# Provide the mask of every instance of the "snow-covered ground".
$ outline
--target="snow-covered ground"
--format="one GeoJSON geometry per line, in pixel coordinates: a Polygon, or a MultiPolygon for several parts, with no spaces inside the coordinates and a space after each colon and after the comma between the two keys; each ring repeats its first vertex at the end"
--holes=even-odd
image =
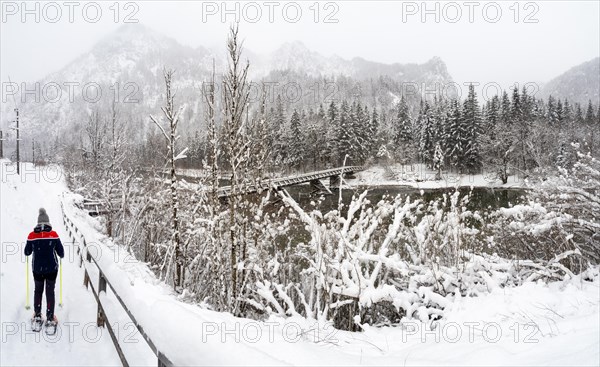
{"type": "MultiPolygon", "coordinates": [[[[71,244],[64,265],[64,307],[56,309],[61,322],[80,323],[71,332],[64,330],[58,341],[45,340],[25,330],[32,310],[25,311],[25,260],[21,254],[26,236],[35,223],[38,207],[45,206],[56,229],[66,242],[67,235],[61,220],[60,201],[64,200],[66,212],[86,238],[90,252],[94,254],[108,278],[153,342],[176,365],[502,365],[600,365],[600,281],[597,268],[585,276],[595,281],[585,281],[582,277],[550,284],[528,283],[516,288],[494,289],[490,294],[476,298],[458,298],[445,310],[445,317],[433,331],[421,322],[405,321],[402,326],[381,328],[364,326],[364,332],[356,333],[338,331],[327,325],[315,325],[311,320],[274,318],[261,322],[212,311],[184,302],[150,272],[145,264],[135,261],[99,232],[101,225],[72,204],[80,198],[67,192],[64,182],[32,178],[41,171],[26,167],[31,175],[22,179],[2,161],[1,212],[2,267],[1,274],[2,365],[118,365],[119,361],[107,332],[95,327],[96,306],[92,295],[82,284],[83,274],[71,244]],[[88,336],[99,330],[101,337],[95,342],[88,336]]],[[[156,361],[137,332],[121,337],[123,344],[131,344],[127,354],[138,365],[156,365],[156,361]]],[[[107,305],[109,317],[126,322],[118,312],[117,304],[110,292],[101,298],[107,305]]],[[[98,275],[91,272],[92,282],[96,284],[98,275]]]]}
{"type": "MultiPolygon", "coordinates": [[[[517,175],[510,175],[506,184],[502,184],[495,173],[491,172],[478,174],[462,174],[455,172],[443,171],[441,175],[441,179],[436,180],[436,173],[422,164],[403,165],[399,164],[383,165],[379,164],[366,167],[365,171],[357,172],[354,179],[346,179],[347,183],[352,186],[399,186],[425,190],[430,189],[464,187],[468,188],[472,187],[479,188],[495,188],[516,189],[529,187],[525,177],[517,175]]],[[[195,169],[183,169],[179,168],[176,173],[183,178],[197,178],[204,177],[208,174],[203,170],[195,169]]],[[[293,176],[293,174],[288,174],[282,173],[278,175],[274,174],[274,177],[293,176]]],[[[324,184],[328,187],[328,180],[323,180],[324,184]]],[[[226,173],[221,176],[226,177],[226,173]]]]}
{"type": "Polygon", "coordinates": [[[371,166],[356,174],[356,179],[347,180],[351,185],[372,186],[403,186],[418,189],[430,189],[464,187],[517,188],[526,187],[526,183],[524,178],[517,175],[509,176],[508,182],[503,185],[494,173],[472,174],[461,174],[454,172],[443,171],[440,180],[436,180],[436,173],[422,164],[405,165],[395,164],[390,166],[378,165],[371,166]]]}
{"type": "MultiPolygon", "coordinates": [[[[66,188],[60,171],[53,167],[37,169],[28,164],[24,165],[20,176],[16,176],[16,167],[3,160],[0,164],[1,186],[0,239],[2,244],[0,271],[0,319],[2,327],[2,338],[0,364],[4,366],[25,365],[45,365],[49,366],[72,365],[116,365],[120,363],[108,333],[96,328],[96,308],[92,294],[83,287],[83,272],[78,266],[73,246],[67,240],[62,220],[60,205],[61,196],[66,188]],[[46,208],[52,225],[64,242],[65,248],[65,257],[62,261],[63,267],[63,307],[58,306],[60,288],[58,278],[56,289],[56,314],[62,326],[53,337],[31,331],[29,321],[33,314],[33,277],[29,277],[30,310],[26,310],[26,261],[23,250],[28,234],[32,231],[37,222],[38,210],[41,206],[46,208]]],[[[42,307],[46,304],[43,298],[42,307]]]]}

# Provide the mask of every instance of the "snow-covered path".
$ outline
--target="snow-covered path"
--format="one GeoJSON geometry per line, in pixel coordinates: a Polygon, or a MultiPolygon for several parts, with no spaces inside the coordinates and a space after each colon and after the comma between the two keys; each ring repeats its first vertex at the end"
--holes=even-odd
{"type": "MultiPolygon", "coordinates": [[[[63,225],[60,203],[60,197],[66,188],[58,170],[49,167],[37,170],[28,164],[24,166],[21,176],[16,175],[15,167],[2,160],[1,164],[0,213],[0,238],[2,246],[2,259],[0,267],[0,319],[2,327],[2,338],[0,364],[4,366],[27,365],[61,366],[68,365],[76,366],[97,365],[121,365],[107,331],[96,327],[96,305],[92,295],[83,285],[83,277],[73,246],[69,241],[63,225]],[[62,239],[65,246],[65,257],[62,261],[63,267],[63,307],[58,306],[59,289],[58,280],[56,290],[57,301],[56,313],[61,325],[55,336],[46,336],[44,332],[38,333],[32,332],[28,320],[32,317],[33,309],[25,310],[26,295],[25,260],[23,249],[28,234],[36,224],[39,207],[46,208],[52,225],[62,239]]],[[[33,303],[33,280],[31,275],[29,281],[31,304],[33,303]]]]}

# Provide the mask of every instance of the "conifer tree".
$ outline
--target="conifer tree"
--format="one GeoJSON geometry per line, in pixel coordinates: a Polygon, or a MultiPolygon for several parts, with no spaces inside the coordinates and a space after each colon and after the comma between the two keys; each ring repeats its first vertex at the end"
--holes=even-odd
{"type": "Polygon", "coordinates": [[[397,111],[396,118],[392,121],[394,121],[393,128],[393,144],[395,149],[399,149],[400,145],[409,143],[412,139],[412,123],[409,111],[409,108],[405,99],[403,95],[397,106],[397,111]]]}
{"type": "Polygon", "coordinates": [[[507,92],[503,91],[500,108],[500,118],[503,123],[510,124],[512,123],[512,106],[507,92]]]}
{"type": "Polygon", "coordinates": [[[465,125],[462,119],[462,115],[459,103],[457,100],[453,100],[451,104],[449,117],[447,123],[447,132],[445,140],[446,148],[446,155],[448,158],[450,165],[462,171],[464,167],[464,154],[467,143],[467,133],[465,130],[465,125]]]}
{"type": "Polygon", "coordinates": [[[562,101],[559,99],[556,104],[556,120],[559,130],[561,130],[565,127],[563,125],[564,119],[564,114],[562,101]]]}
{"type": "Polygon", "coordinates": [[[485,125],[483,133],[489,134],[493,134],[494,128],[498,123],[501,116],[501,101],[496,94],[487,104],[487,108],[485,114],[485,125]]]}
{"type": "Polygon", "coordinates": [[[350,111],[350,107],[346,101],[343,101],[341,105],[340,110],[335,121],[336,136],[334,145],[335,147],[335,157],[338,165],[341,165],[344,160],[345,155],[351,155],[352,147],[352,131],[350,111]]]}
{"type": "Polygon", "coordinates": [[[511,110],[511,122],[514,126],[515,142],[515,147],[517,162],[521,167],[522,170],[525,171],[535,164],[530,150],[531,134],[531,125],[533,121],[534,115],[532,98],[529,97],[524,88],[521,96],[516,86],[513,91],[513,96],[511,110]]]}
{"type": "Polygon", "coordinates": [[[440,180],[441,178],[441,172],[443,167],[444,157],[440,142],[437,142],[435,148],[433,162],[433,167],[436,172],[436,180],[440,180]]]}
{"type": "Polygon", "coordinates": [[[595,121],[594,116],[594,111],[593,106],[591,100],[589,100],[588,105],[586,112],[585,119],[585,123],[586,123],[591,126],[592,125],[593,125],[595,121]]]}
{"type": "Polygon", "coordinates": [[[370,155],[375,156],[379,149],[381,142],[379,136],[379,115],[376,108],[374,108],[370,118],[370,137],[371,135],[370,144],[370,155]]]}
{"type": "Polygon", "coordinates": [[[336,120],[338,116],[338,109],[334,101],[332,101],[329,106],[327,112],[327,117],[330,124],[333,124],[336,120]]]}
{"type": "Polygon", "coordinates": [[[557,126],[558,124],[558,118],[556,106],[556,102],[553,96],[551,94],[548,98],[548,100],[546,108],[546,118],[548,122],[551,126],[557,126]]]}
{"type": "Polygon", "coordinates": [[[425,101],[418,120],[420,125],[419,128],[420,132],[419,151],[422,161],[426,164],[430,166],[432,165],[435,146],[434,117],[428,102],[425,101]]]}
{"type": "Polygon", "coordinates": [[[288,142],[287,146],[289,161],[293,168],[298,168],[302,162],[303,156],[303,151],[302,144],[303,140],[302,135],[300,128],[301,122],[301,117],[297,109],[294,109],[290,122],[290,133],[288,142]]]}
{"type": "Polygon", "coordinates": [[[466,139],[466,144],[464,148],[464,164],[469,173],[474,173],[479,171],[482,165],[480,151],[480,145],[481,124],[482,124],[480,112],[474,86],[470,84],[468,96],[463,105],[462,122],[465,124],[464,129],[467,134],[466,139]]]}
{"type": "Polygon", "coordinates": [[[275,165],[279,165],[283,163],[286,158],[285,136],[286,118],[285,112],[281,95],[278,95],[276,99],[276,105],[273,116],[271,121],[272,125],[271,130],[273,134],[273,155],[275,165]]]}
{"type": "Polygon", "coordinates": [[[512,98],[511,103],[511,119],[513,123],[515,123],[522,119],[522,109],[521,100],[518,88],[516,86],[513,90],[512,98]]]}
{"type": "Polygon", "coordinates": [[[578,103],[575,104],[574,121],[577,126],[581,126],[584,122],[585,120],[584,118],[582,109],[580,104],[578,103]]]}

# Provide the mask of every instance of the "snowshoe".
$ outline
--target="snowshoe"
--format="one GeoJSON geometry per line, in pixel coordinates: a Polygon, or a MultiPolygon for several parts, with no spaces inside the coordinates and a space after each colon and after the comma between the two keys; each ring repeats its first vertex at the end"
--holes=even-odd
{"type": "Polygon", "coordinates": [[[34,316],[31,320],[31,321],[32,330],[35,332],[40,332],[43,326],[43,321],[41,315],[34,315],[34,316]]]}
{"type": "Polygon", "coordinates": [[[45,331],[47,335],[54,335],[56,334],[58,321],[55,315],[53,318],[51,319],[46,320],[45,327],[45,331]]]}

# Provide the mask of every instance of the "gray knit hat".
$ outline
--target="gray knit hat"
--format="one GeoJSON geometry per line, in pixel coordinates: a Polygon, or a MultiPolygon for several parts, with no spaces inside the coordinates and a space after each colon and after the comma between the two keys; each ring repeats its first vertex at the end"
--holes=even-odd
{"type": "Polygon", "coordinates": [[[45,209],[44,208],[40,208],[39,210],[38,221],[37,219],[38,224],[43,224],[50,225],[49,217],[48,216],[45,209]]]}

